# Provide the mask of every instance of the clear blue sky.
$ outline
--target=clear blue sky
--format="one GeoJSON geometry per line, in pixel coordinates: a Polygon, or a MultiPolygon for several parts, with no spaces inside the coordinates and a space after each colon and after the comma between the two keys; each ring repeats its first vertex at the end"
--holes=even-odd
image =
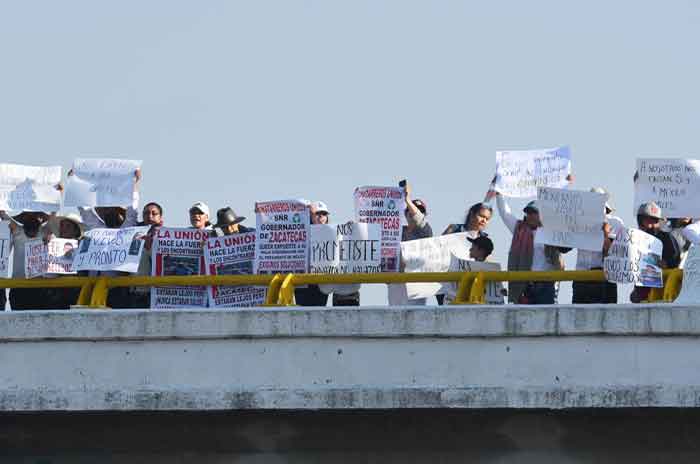
{"type": "MultiPolygon", "coordinates": [[[[3,162],[68,165],[78,155],[144,159],[143,199],[162,202],[169,225],[185,225],[189,205],[201,199],[215,209],[228,204],[254,224],[252,209],[256,200],[302,197],[327,201],[337,221],[351,219],[353,187],[364,184],[391,184],[408,177],[418,196],[427,200],[433,230],[440,232],[447,223],[461,220],[468,205],[481,199],[495,169],[495,150],[571,145],[577,188],[608,187],[622,219],[632,222],[632,174],[637,156],[699,157],[700,84],[700,4],[692,1],[490,1],[240,1],[0,2],[0,125],[3,162]]],[[[497,217],[490,228],[496,242],[496,257],[503,263],[511,239],[497,217]]],[[[383,302],[383,290],[368,292],[366,301],[383,302]]]]}

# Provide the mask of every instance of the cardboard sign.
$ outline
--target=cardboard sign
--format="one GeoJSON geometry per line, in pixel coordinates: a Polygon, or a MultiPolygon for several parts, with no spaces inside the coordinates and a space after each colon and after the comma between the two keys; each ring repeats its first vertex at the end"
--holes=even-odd
{"type": "Polygon", "coordinates": [[[285,200],[281,201],[258,202],[255,204],[256,218],[256,248],[254,270],[256,274],[294,273],[306,273],[308,268],[308,256],[307,252],[308,240],[308,229],[310,225],[309,211],[305,203],[297,200],[285,200]]]}
{"type": "Polygon", "coordinates": [[[682,287],[680,293],[674,302],[677,304],[696,304],[700,303],[700,247],[694,243],[688,251],[683,272],[682,287]]]}
{"type": "Polygon", "coordinates": [[[136,274],[144,246],[144,239],[151,226],[141,226],[117,229],[99,228],[88,231],[82,239],[73,263],[73,270],[78,271],[90,270],[95,271],[118,271],[136,274]]]}
{"type": "Polygon", "coordinates": [[[115,159],[77,159],[73,162],[72,175],[67,177],[65,187],[64,206],[84,207],[107,206],[116,206],[127,207],[133,205],[133,194],[135,182],[135,171],[141,167],[143,161],[115,159]]]}
{"type": "MultiPolygon", "coordinates": [[[[310,273],[323,274],[371,273],[381,272],[381,227],[377,224],[370,224],[349,222],[344,224],[334,225],[312,225],[310,229],[310,273]]],[[[352,285],[320,285],[319,288],[325,293],[352,294],[360,289],[360,284],[352,285]]]]}
{"type": "Polygon", "coordinates": [[[635,185],[634,211],[636,212],[641,204],[655,201],[661,209],[664,216],[670,218],[695,217],[700,216],[700,166],[700,160],[686,159],[636,159],[637,179],[635,185]]]}
{"type": "MultiPolygon", "coordinates": [[[[468,272],[491,271],[500,271],[501,267],[499,263],[487,262],[480,262],[472,260],[465,260],[453,254],[449,270],[451,272],[468,272]]],[[[485,303],[491,305],[501,305],[505,304],[505,293],[502,282],[488,281],[485,288],[485,303]]],[[[451,302],[456,298],[457,288],[457,284],[452,282],[447,284],[446,301],[451,302]]]]}
{"type": "Polygon", "coordinates": [[[35,211],[54,212],[60,210],[61,193],[55,188],[61,181],[61,166],[43,167],[30,166],[11,164],[0,164],[0,210],[11,211],[35,211]]]}
{"type": "MultiPolygon", "coordinates": [[[[175,276],[204,275],[205,267],[203,249],[209,237],[209,231],[190,228],[158,228],[153,239],[152,258],[152,276],[175,276]]],[[[161,309],[166,308],[182,308],[207,307],[208,296],[206,287],[183,286],[172,286],[168,287],[151,287],[151,308],[161,309]]]]}
{"type": "Polygon", "coordinates": [[[569,147],[564,146],[550,149],[519,151],[497,151],[496,156],[496,180],[494,189],[505,196],[523,198],[536,197],[538,187],[547,187],[562,188],[568,185],[567,177],[571,172],[571,156],[569,147]]]}
{"type": "Polygon", "coordinates": [[[604,260],[604,269],[607,281],[614,283],[627,284],[633,283],[635,286],[663,288],[661,264],[663,246],[660,240],[638,229],[627,228],[615,238],[608,253],[604,260]]]}
{"type": "Polygon", "coordinates": [[[382,232],[382,247],[381,266],[382,272],[398,272],[400,263],[399,256],[400,252],[402,220],[406,206],[404,192],[401,187],[388,187],[365,186],[354,189],[355,220],[359,223],[380,224],[382,232]]]}
{"type": "Polygon", "coordinates": [[[25,276],[30,279],[39,276],[71,275],[76,273],[73,269],[73,263],[75,254],[79,247],[79,241],[77,240],[54,238],[50,240],[48,244],[44,244],[42,237],[25,242],[25,276]]]}
{"type": "MultiPolygon", "coordinates": [[[[210,237],[206,243],[204,255],[205,259],[207,275],[252,275],[255,255],[255,232],[244,233],[218,237],[210,237]]],[[[262,286],[209,286],[209,306],[216,308],[239,307],[249,307],[263,305],[266,295],[266,287],[262,286]]]]}

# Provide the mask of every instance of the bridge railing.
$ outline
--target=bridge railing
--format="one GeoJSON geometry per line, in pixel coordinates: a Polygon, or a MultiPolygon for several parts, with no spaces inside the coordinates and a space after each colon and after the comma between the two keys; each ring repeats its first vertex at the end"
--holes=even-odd
{"type": "MultiPolygon", "coordinates": [[[[4,279],[1,285],[6,288],[82,288],[76,305],[93,308],[106,308],[109,289],[120,287],[201,286],[245,286],[252,285],[268,287],[265,306],[287,306],[294,305],[294,290],[296,286],[312,284],[320,285],[363,284],[389,284],[453,282],[457,284],[457,291],[453,304],[485,304],[485,291],[487,282],[559,282],[563,281],[602,282],[606,279],[602,270],[593,271],[553,271],[549,272],[515,271],[445,272],[429,273],[403,273],[337,274],[333,275],[319,274],[230,275],[214,276],[170,276],[74,277],[19,279],[4,279]]],[[[649,296],[649,301],[673,301],[681,290],[683,273],[681,269],[663,270],[664,288],[653,289],[649,296]]]]}

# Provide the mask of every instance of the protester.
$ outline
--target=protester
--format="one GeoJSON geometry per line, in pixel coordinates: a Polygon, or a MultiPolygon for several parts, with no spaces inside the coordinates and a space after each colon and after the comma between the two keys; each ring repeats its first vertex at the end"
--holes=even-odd
{"type": "MultiPolygon", "coordinates": [[[[143,226],[150,226],[148,233],[142,238],[145,241],[136,275],[139,276],[151,276],[152,272],[152,247],[155,234],[158,228],[164,226],[163,213],[163,208],[159,203],[153,202],[149,202],[143,207],[142,214],[142,220],[136,225],[143,226]]],[[[141,309],[150,308],[150,287],[138,286],[128,288],[128,296],[126,296],[128,303],[128,307],[134,309],[141,309]]]]}
{"type": "MultiPolygon", "coordinates": [[[[671,233],[661,230],[661,222],[663,218],[661,208],[654,202],[641,204],[637,212],[637,221],[639,229],[651,235],[660,240],[663,246],[661,261],[660,265],[662,269],[677,268],[680,263],[681,253],[677,242],[671,233]]],[[[651,289],[650,287],[642,287],[636,286],[630,297],[630,301],[637,303],[647,300],[651,289]]]]}
{"type": "Polygon", "coordinates": [[[211,237],[230,235],[249,232],[253,230],[241,224],[247,218],[242,216],[237,216],[233,209],[229,207],[218,209],[217,214],[217,224],[213,225],[213,229],[210,233],[211,237]]]}
{"type": "Polygon", "coordinates": [[[329,220],[329,211],[327,206],[324,202],[320,201],[310,202],[309,208],[310,210],[310,219],[312,224],[328,224],[329,220]]]}
{"type": "MultiPolygon", "coordinates": [[[[117,206],[83,207],[77,207],[86,230],[91,230],[97,228],[123,228],[135,226],[138,222],[138,211],[139,195],[138,188],[141,178],[141,170],[138,169],[134,171],[135,180],[132,198],[132,204],[127,207],[117,206]]],[[[63,184],[58,184],[57,189],[63,191],[63,184]]],[[[74,175],[72,169],[66,174],[70,176],[74,175]]]]}
{"type": "Polygon", "coordinates": [[[467,233],[467,237],[474,238],[478,236],[488,236],[485,230],[491,220],[493,212],[493,208],[487,203],[480,202],[473,205],[468,210],[463,223],[461,224],[451,224],[443,231],[442,235],[465,232],[467,233]]]}
{"type": "MultiPolygon", "coordinates": [[[[59,216],[53,214],[49,217],[48,224],[52,235],[61,239],[80,240],[84,233],[85,227],[80,218],[77,214],[68,214],[64,216],[59,216]]],[[[52,309],[68,309],[77,303],[81,289],[76,287],[71,288],[48,288],[45,290],[46,294],[47,306],[52,309]]]]}
{"type": "MultiPolygon", "coordinates": [[[[314,284],[310,284],[300,288],[295,288],[295,303],[300,306],[317,306],[326,307],[328,299],[328,294],[321,291],[319,285],[314,284]]],[[[328,224],[330,217],[329,209],[325,203],[321,201],[316,201],[312,202],[306,202],[310,215],[310,223],[315,225],[328,224]]]]}
{"type": "Polygon", "coordinates": [[[426,219],[427,213],[427,208],[425,204],[421,199],[412,199],[412,189],[410,184],[402,180],[405,196],[406,207],[404,214],[408,224],[402,227],[402,236],[401,241],[407,241],[433,237],[432,228],[426,219]]]}
{"type": "MultiPolygon", "coordinates": [[[[606,195],[607,199],[604,207],[605,211],[605,223],[603,228],[604,242],[601,252],[578,249],[577,254],[576,270],[603,270],[603,261],[615,237],[624,230],[624,223],[620,218],[612,215],[613,210],[608,192],[602,188],[597,187],[590,190],[592,192],[606,195]]],[[[574,281],[572,285],[572,303],[577,304],[612,303],[617,303],[617,284],[609,282],[586,282],[574,281]]]]}
{"type": "Polygon", "coordinates": [[[479,262],[484,262],[492,254],[494,247],[493,243],[490,238],[482,235],[475,238],[471,238],[467,237],[467,239],[471,244],[469,252],[469,258],[479,262]]]}
{"type": "MultiPolygon", "coordinates": [[[[535,201],[529,202],[523,210],[525,216],[520,220],[512,214],[509,206],[501,194],[495,192],[498,210],[502,220],[513,236],[508,257],[508,271],[552,271],[564,269],[562,253],[567,253],[571,249],[534,243],[535,232],[541,225],[539,210],[535,201]]],[[[556,288],[554,282],[535,282],[528,283],[509,282],[509,301],[513,303],[542,304],[554,304],[556,300],[556,288]]]]}
{"type": "Polygon", "coordinates": [[[189,213],[190,223],[193,228],[203,230],[211,230],[212,228],[211,224],[209,221],[210,214],[210,210],[208,206],[203,202],[199,201],[190,206],[189,213]]]}
{"type": "Polygon", "coordinates": [[[671,234],[678,244],[681,255],[681,262],[678,266],[682,267],[692,242],[684,237],[683,230],[692,223],[693,219],[689,217],[685,217],[683,218],[669,218],[663,229],[671,234]]]}

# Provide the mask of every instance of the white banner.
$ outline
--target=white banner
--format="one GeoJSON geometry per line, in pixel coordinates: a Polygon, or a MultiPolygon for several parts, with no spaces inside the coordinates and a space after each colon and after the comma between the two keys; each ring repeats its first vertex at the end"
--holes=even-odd
{"type": "Polygon", "coordinates": [[[614,283],[627,284],[631,283],[637,286],[663,288],[661,265],[663,247],[662,242],[651,235],[638,229],[628,228],[618,234],[604,260],[604,269],[607,281],[614,283]]]}
{"type": "Polygon", "coordinates": [[[495,190],[506,196],[524,198],[536,197],[538,187],[547,187],[562,188],[568,185],[567,177],[571,172],[571,156],[569,147],[565,146],[551,149],[519,151],[497,151],[496,156],[496,177],[495,190]]]}
{"type": "Polygon", "coordinates": [[[306,273],[308,268],[308,232],[310,224],[309,210],[303,202],[296,200],[283,200],[281,201],[257,202],[255,206],[256,216],[256,249],[254,271],[257,274],[296,273],[306,273]]]}
{"type": "Polygon", "coordinates": [[[382,272],[398,272],[400,262],[399,257],[400,251],[402,218],[406,207],[403,188],[398,187],[361,186],[354,190],[355,221],[359,223],[380,224],[382,232],[381,266],[382,272]]]}
{"type": "Polygon", "coordinates": [[[692,245],[688,252],[683,271],[682,285],[681,292],[673,303],[680,304],[696,304],[700,303],[700,247],[697,245],[692,245]]]}
{"type": "MultiPolygon", "coordinates": [[[[255,232],[244,233],[218,237],[212,237],[207,240],[204,256],[206,265],[207,275],[252,275],[255,255],[255,232]]],[[[217,308],[234,307],[248,307],[259,306],[264,303],[266,295],[266,287],[262,286],[209,286],[209,306],[217,308]]]]}
{"type": "Polygon", "coordinates": [[[67,177],[65,187],[64,206],[72,207],[117,206],[127,207],[133,205],[133,194],[135,182],[135,171],[141,168],[142,161],[117,159],[75,159],[72,168],[72,175],[67,177]]]}
{"type": "MultiPolygon", "coordinates": [[[[344,224],[334,225],[312,225],[310,229],[310,273],[323,274],[370,273],[381,273],[381,225],[349,222],[344,224]]],[[[320,290],[327,294],[334,292],[341,294],[349,294],[360,290],[360,284],[352,285],[320,285],[320,290]]]]}
{"type": "Polygon", "coordinates": [[[11,270],[9,261],[11,252],[11,233],[8,221],[2,221],[0,224],[0,278],[7,278],[11,270]]]}
{"type": "MultiPolygon", "coordinates": [[[[492,271],[500,271],[501,267],[499,263],[487,262],[480,262],[472,260],[465,260],[453,255],[449,270],[451,272],[469,272],[492,271]]],[[[505,293],[502,282],[492,281],[487,281],[485,289],[485,300],[486,304],[495,305],[500,305],[505,304],[504,298],[505,293]]],[[[446,302],[452,302],[456,297],[458,283],[447,283],[446,302]]]]}
{"type": "Polygon", "coordinates": [[[78,240],[54,238],[45,245],[42,238],[25,241],[25,277],[30,278],[42,276],[70,275],[75,274],[73,267],[74,257],[79,245],[78,240]]]}
{"type": "Polygon", "coordinates": [[[79,248],[73,263],[73,270],[78,271],[118,271],[136,274],[145,242],[144,238],[148,232],[151,226],[141,226],[117,229],[99,228],[88,231],[80,241],[79,248]]]}
{"type": "Polygon", "coordinates": [[[536,231],[534,240],[536,244],[550,245],[554,246],[570,248],[577,248],[581,250],[596,251],[602,251],[604,240],[604,233],[601,225],[601,229],[599,233],[577,233],[557,231],[550,230],[544,227],[539,227],[536,231]]]}
{"type": "Polygon", "coordinates": [[[11,211],[35,211],[54,212],[60,210],[60,193],[55,186],[61,182],[61,166],[43,167],[30,166],[11,164],[0,164],[0,210],[11,211]]]}
{"type": "Polygon", "coordinates": [[[538,196],[537,203],[543,227],[550,230],[575,233],[594,233],[602,236],[602,229],[605,218],[605,203],[608,196],[599,193],[564,189],[546,188],[538,188],[538,196]]]}
{"type": "MultiPolygon", "coordinates": [[[[190,228],[158,228],[153,240],[152,257],[152,276],[177,276],[200,275],[205,274],[203,249],[209,237],[209,231],[190,228]]],[[[151,309],[207,307],[208,298],[207,287],[183,286],[172,286],[168,287],[151,287],[151,309]]]]}
{"type": "Polygon", "coordinates": [[[700,160],[686,159],[637,159],[636,167],[637,179],[635,183],[635,190],[634,209],[635,213],[641,204],[653,201],[657,203],[661,209],[664,216],[669,218],[700,217],[700,167],[700,160]]]}

